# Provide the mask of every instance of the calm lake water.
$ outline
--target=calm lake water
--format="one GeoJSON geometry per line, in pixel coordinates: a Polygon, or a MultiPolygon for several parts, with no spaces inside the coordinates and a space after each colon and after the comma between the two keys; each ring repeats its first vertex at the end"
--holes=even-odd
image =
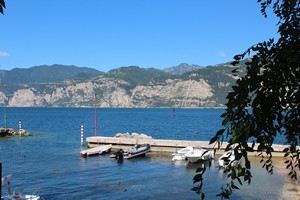
{"type": "MultiPolygon", "coordinates": [[[[7,126],[18,130],[19,120],[22,120],[22,128],[34,135],[30,137],[0,138],[0,161],[3,167],[2,176],[12,174],[11,184],[13,189],[20,190],[24,193],[29,194],[37,190],[44,199],[79,199],[180,199],[200,199],[195,192],[191,191],[196,168],[200,165],[184,163],[172,163],[170,155],[153,154],[119,163],[107,155],[85,158],[80,157],[80,124],[85,124],[85,137],[94,136],[94,110],[90,108],[6,108],[6,114],[7,126]]],[[[158,139],[209,140],[221,126],[221,120],[220,116],[224,111],[220,109],[176,109],[176,117],[172,117],[172,109],[97,109],[98,118],[99,136],[113,136],[117,133],[133,132],[146,134],[158,139]]],[[[285,177],[277,175],[270,176],[263,170],[259,164],[253,164],[253,172],[254,178],[251,185],[235,192],[231,199],[278,199],[284,182],[285,177]]],[[[216,199],[215,195],[219,193],[222,184],[226,183],[226,176],[213,165],[207,172],[205,176],[205,190],[207,199],[216,199]]],[[[4,114],[0,118],[0,126],[4,126],[4,114]]],[[[6,194],[7,190],[5,185],[2,189],[2,193],[6,194]]],[[[0,113],[4,113],[4,109],[0,108],[0,113]]],[[[257,159],[252,162],[257,163],[257,159]]]]}

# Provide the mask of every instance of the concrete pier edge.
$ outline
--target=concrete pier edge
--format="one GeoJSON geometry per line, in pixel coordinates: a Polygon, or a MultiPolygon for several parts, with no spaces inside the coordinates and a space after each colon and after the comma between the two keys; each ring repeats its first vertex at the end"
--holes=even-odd
{"type": "MultiPolygon", "coordinates": [[[[172,153],[178,150],[187,146],[197,147],[207,149],[217,149],[217,146],[214,144],[209,145],[209,141],[201,141],[179,140],[156,139],[150,138],[129,138],[111,137],[94,136],[86,138],[87,146],[89,147],[93,147],[105,144],[112,144],[112,150],[125,149],[129,148],[136,144],[146,144],[146,143],[151,145],[151,152],[164,152],[168,153],[168,152],[172,153]]],[[[272,146],[274,150],[272,153],[273,156],[281,157],[285,156],[283,150],[289,146],[285,145],[273,144],[272,146]]],[[[216,154],[223,154],[224,150],[228,143],[223,141],[222,147],[221,145],[220,150],[216,151],[216,154]]],[[[249,152],[249,155],[256,155],[260,152],[255,151],[253,152],[249,152]]],[[[255,147],[259,146],[256,143],[255,147]]],[[[253,144],[249,144],[250,147],[253,144]]]]}

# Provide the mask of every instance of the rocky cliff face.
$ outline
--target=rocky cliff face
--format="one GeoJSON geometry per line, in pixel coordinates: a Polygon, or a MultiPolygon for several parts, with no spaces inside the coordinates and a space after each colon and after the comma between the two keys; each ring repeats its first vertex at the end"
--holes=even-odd
{"type": "MultiPolygon", "coordinates": [[[[42,90],[32,87],[24,89],[20,89],[16,91],[9,97],[1,91],[0,94],[0,104],[15,107],[42,107],[46,106],[53,107],[93,107],[94,93],[97,93],[97,107],[127,107],[131,108],[136,107],[207,107],[220,106],[222,105],[213,99],[214,94],[214,90],[210,84],[203,79],[193,80],[167,79],[158,83],[156,82],[149,82],[148,84],[136,86],[132,88],[128,82],[122,80],[118,80],[110,78],[100,78],[96,80],[80,83],[52,84],[48,84],[46,89],[42,90]]],[[[224,85],[224,83],[219,85],[224,85]]]]}
{"type": "Polygon", "coordinates": [[[202,79],[197,81],[193,80],[184,81],[177,79],[172,80],[168,78],[164,83],[159,85],[151,84],[144,86],[138,86],[133,90],[131,98],[134,105],[138,107],[162,107],[166,106],[179,107],[200,107],[204,105],[201,105],[205,100],[213,95],[211,87],[202,79]]]}
{"type": "Polygon", "coordinates": [[[0,106],[2,104],[3,105],[7,104],[8,99],[6,95],[2,92],[0,92],[0,106]]]}
{"type": "Polygon", "coordinates": [[[136,66],[121,67],[116,69],[113,69],[106,73],[90,68],[82,68],[74,66],[52,65],[54,66],[39,66],[26,69],[15,69],[8,71],[2,71],[0,79],[0,106],[21,107],[93,107],[94,103],[94,94],[97,93],[97,107],[126,107],[130,108],[143,107],[222,107],[226,102],[226,97],[232,86],[239,77],[243,75],[246,69],[245,60],[237,66],[226,63],[213,66],[201,67],[197,65],[182,64],[163,70],[152,68],[143,68],[136,66]],[[238,76],[232,76],[232,69],[238,69],[238,76]]]}

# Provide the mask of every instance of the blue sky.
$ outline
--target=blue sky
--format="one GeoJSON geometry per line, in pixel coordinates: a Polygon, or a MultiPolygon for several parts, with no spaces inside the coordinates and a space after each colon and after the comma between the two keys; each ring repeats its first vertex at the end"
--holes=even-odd
{"type": "Polygon", "coordinates": [[[88,0],[84,1],[74,0],[6,0],[5,15],[0,15],[1,30],[0,35],[0,69],[25,68],[41,65],[50,65],[54,64],[75,65],[81,67],[89,67],[104,71],[123,66],[153,67],[159,69],[175,66],[181,63],[196,64],[202,66],[213,65],[231,61],[234,55],[242,53],[250,46],[277,36],[276,18],[264,18],[260,13],[260,6],[256,0],[216,0],[212,1],[204,0],[88,0]]]}

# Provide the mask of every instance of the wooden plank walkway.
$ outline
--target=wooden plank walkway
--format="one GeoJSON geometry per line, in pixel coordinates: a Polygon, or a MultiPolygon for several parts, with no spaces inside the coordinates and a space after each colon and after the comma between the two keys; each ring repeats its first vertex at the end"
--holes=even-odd
{"type": "MultiPolygon", "coordinates": [[[[178,150],[187,146],[197,147],[202,148],[208,149],[212,149],[217,146],[211,145],[209,145],[209,141],[199,141],[177,140],[172,140],[160,139],[146,138],[148,139],[140,138],[134,138],[112,137],[108,137],[94,136],[92,137],[87,137],[86,139],[86,143],[87,141],[89,147],[94,147],[99,145],[108,144],[112,144],[112,149],[126,149],[136,144],[143,144],[147,143],[151,145],[151,151],[158,152],[174,152],[178,150]]],[[[283,155],[282,150],[288,146],[283,145],[275,145],[274,143],[273,147],[275,152],[274,152],[273,156],[276,156],[278,153],[278,157],[283,155]]],[[[228,143],[224,142],[219,152],[215,153],[220,154],[224,152],[224,150],[228,143]]],[[[257,151],[252,154],[257,154],[257,151]]]]}

